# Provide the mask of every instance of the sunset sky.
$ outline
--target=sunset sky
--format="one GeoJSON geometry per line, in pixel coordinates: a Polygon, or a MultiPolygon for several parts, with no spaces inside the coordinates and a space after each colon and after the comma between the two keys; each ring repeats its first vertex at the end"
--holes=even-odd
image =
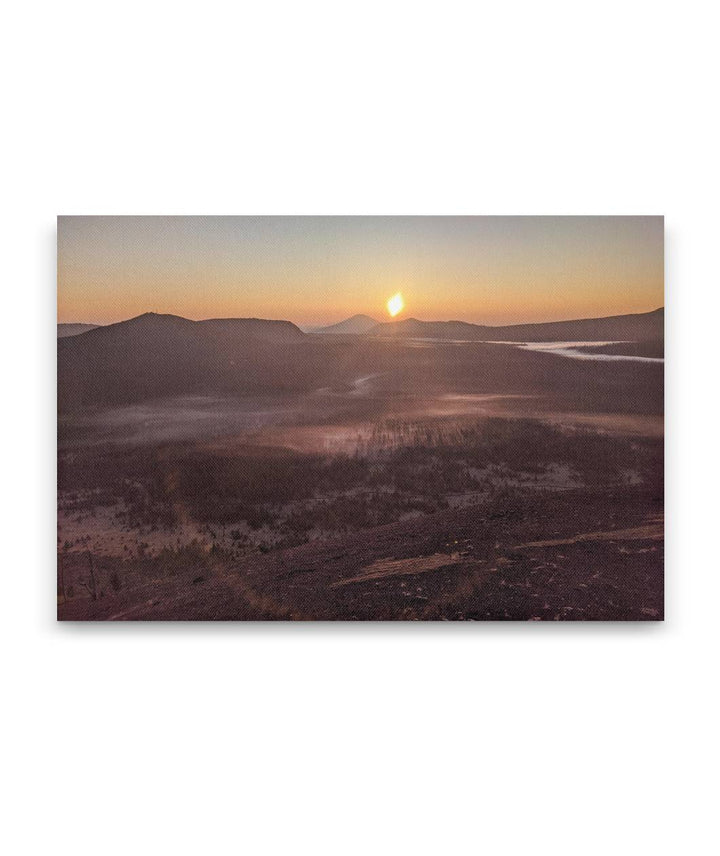
{"type": "Polygon", "coordinates": [[[499,324],[589,317],[647,311],[663,306],[663,217],[352,217],[58,217],[58,321],[109,324],[149,311],[177,314],[188,318],[239,317],[285,318],[299,324],[332,323],[359,312],[387,321],[386,300],[400,291],[406,307],[398,317],[499,324]]]}

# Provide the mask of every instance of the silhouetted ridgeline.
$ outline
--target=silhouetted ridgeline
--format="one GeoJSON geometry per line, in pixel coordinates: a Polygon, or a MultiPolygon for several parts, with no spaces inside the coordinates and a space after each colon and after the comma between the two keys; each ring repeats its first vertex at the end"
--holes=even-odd
{"type": "Polygon", "coordinates": [[[378,336],[486,341],[590,341],[613,340],[648,341],[663,338],[664,308],[647,313],[616,316],[603,318],[504,326],[487,326],[458,321],[438,322],[424,322],[413,318],[380,324],[371,330],[371,335],[378,336]]]}
{"type": "MultiPolygon", "coordinates": [[[[588,364],[545,353],[532,353],[509,345],[485,344],[476,340],[461,347],[446,342],[425,348],[404,340],[414,336],[444,339],[471,339],[465,328],[488,331],[480,339],[532,340],[528,327],[483,328],[457,322],[398,322],[405,335],[382,337],[370,335],[306,335],[290,322],[253,319],[223,319],[194,322],[177,316],[149,314],[58,340],[58,405],[61,413],[99,405],[120,405],[182,395],[271,395],[327,391],[351,394],[350,401],[358,402],[356,380],[369,378],[373,396],[433,395],[458,392],[542,396],[566,407],[615,412],[662,413],[662,364],[623,363],[588,364]]],[[[646,315],[532,326],[535,339],[626,339],[643,342],[662,328],[662,310],[646,315]]]]}
{"type": "Polygon", "coordinates": [[[96,328],[98,325],[78,323],[59,323],[57,326],[57,338],[61,338],[75,336],[96,328]]]}
{"type": "MultiPolygon", "coordinates": [[[[88,405],[122,403],[184,393],[215,391],[251,392],[269,388],[292,389],[297,388],[297,376],[295,350],[307,337],[291,322],[253,319],[220,319],[195,322],[177,316],[148,313],[130,320],[94,329],[82,335],[58,339],[58,405],[61,412],[88,405]]],[[[304,353],[304,376],[308,368],[312,369],[312,353],[304,353]]]]}
{"type": "Polygon", "coordinates": [[[374,319],[366,315],[358,314],[337,323],[327,326],[314,328],[308,332],[320,334],[335,334],[344,335],[363,334],[369,332],[378,326],[378,322],[374,319]]]}

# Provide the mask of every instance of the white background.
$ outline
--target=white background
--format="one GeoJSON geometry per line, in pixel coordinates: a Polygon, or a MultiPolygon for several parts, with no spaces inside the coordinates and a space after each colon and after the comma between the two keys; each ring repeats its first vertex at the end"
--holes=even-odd
{"type": "Polygon", "coordinates": [[[4,425],[2,596],[2,833],[8,854],[359,854],[380,853],[703,854],[717,852],[717,725],[718,511],[717,421],[718,156],[717,29],[714,4],[694,2],[406,2],[76,2],[14,4],[3,11],[1,165],[4,425]],[[541,213],[666,214],[667,239],[667,621],[653,625],[201,626],[67,626],[54,623],[55,221],[57,213],[541,213]]]}

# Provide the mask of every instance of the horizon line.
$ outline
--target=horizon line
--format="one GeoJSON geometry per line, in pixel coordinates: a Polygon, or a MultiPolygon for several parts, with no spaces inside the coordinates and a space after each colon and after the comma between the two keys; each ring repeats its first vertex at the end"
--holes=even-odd
{"type": "Polygon", "coordinates": [[[57,321],[55,325],[91,325],[95,327],[108,327],[134,320],[147,315],[155,315],[161,317],[174,317],[197,323],[208,321],[231,320],[249,320],[287,322],[293,324],[301,329],[315,327],[323,328],[337,325],[358,316],[364,316],[374,320],[378,324],[395,324],[404,321],[418,321],[422,323],[458,323],[481,327],[498,328],[561,323],[566,323],[643,315],[647,315],[664,309],[664,304],[651,309],[640,312],[624,313],[618,313],[611,315],[598,315],[539,321],[525,321],[502,324],[491,324],[475,321],[466,321],[459,319],[440,320],[436,319],[423,319],[413,315],[402,318],[389,318],[385,320],[379,321],[367,313],[358,312],[334,322],[323,323],[311,322],[297,322],[287,318],[263,318],[256,316],[217,316],[196,319],[170,312],[158,312],[150,310],[125,318],[107,323],[99,323],[92,321],[57,321]]]}

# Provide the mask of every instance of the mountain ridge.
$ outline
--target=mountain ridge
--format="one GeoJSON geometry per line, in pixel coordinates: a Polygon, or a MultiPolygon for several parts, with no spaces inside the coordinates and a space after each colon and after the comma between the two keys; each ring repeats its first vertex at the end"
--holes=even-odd
{"type": "Polygon", "coordinates": [[[325,335],[357,335],[367,333],[380,323],[377,320],[365,314],[356,314],[344,320],[327,326],[311,328],[308,332],[325,335]]]}
{"type": "Polygon", "coordinates": [[[91,330],[79,336],[58,339],[58,401],[61,411],[87,405],[123,403],[148,398],[194,392],[237,390],[243,392],[257,391],[270,382],[279,388],[293,383],[295,361],[288,351],[309,338],[290,322],[259,319],[211,319],[195,321],[171,314],[145,313],[131,319],[91,330]]]}
{"type": "Polygon", "coordinates": [[[662,338],[664,323],[664,306],[649,312],[591,318],[497,326],[481,325],[463,321],[424,321],[414,318],[403,319],[399,321],[383,322],[369,332],[369,336],[384,336],[400,338],[419,338],[479,341],[517,341],[594,340],[619,339],[624,337],[649,339],[662,338]]]}
{"type": "MultiPolygon", "coordinates": [[[[66,412],[89,406],[116,405],[179,395],[250,395],[301,392],[347,383],[370,373],[381,374],[403,389],[408,384],[393,348],[375,347],[372,339],[416,338],[475,341],[616,341],[662,341],[664,309],[650,313],[573,321],[499,327],[485,327],[467,322],[425,322],[414,319],[378,325],[368,334],[355,336],[307,335],[290,321],[259,319],[208,319],[196,322],[177,315],[150,313],[57,340],[59,412],[66,412]]],[[[512,363],[523,376],[543,370],[544,361],[529,362],[527,353],[511,348],[512,353],[493,354],[493,371],[506,373],[512,363]]],[[[423,353],[409,362],[421,372],[435,372],[432,355],[423,353]]],[[[481,374],[486,384],[490,366],[481,374]]],[[[564,366],[566,374],[580,369],[564,366]]]]}
{"type": "Polygon", "coordinates": [[[83,323],[57,323],[57,338],[63,338],[70,337],[82,334],[98,327],[98,325],[83,323]]]}

